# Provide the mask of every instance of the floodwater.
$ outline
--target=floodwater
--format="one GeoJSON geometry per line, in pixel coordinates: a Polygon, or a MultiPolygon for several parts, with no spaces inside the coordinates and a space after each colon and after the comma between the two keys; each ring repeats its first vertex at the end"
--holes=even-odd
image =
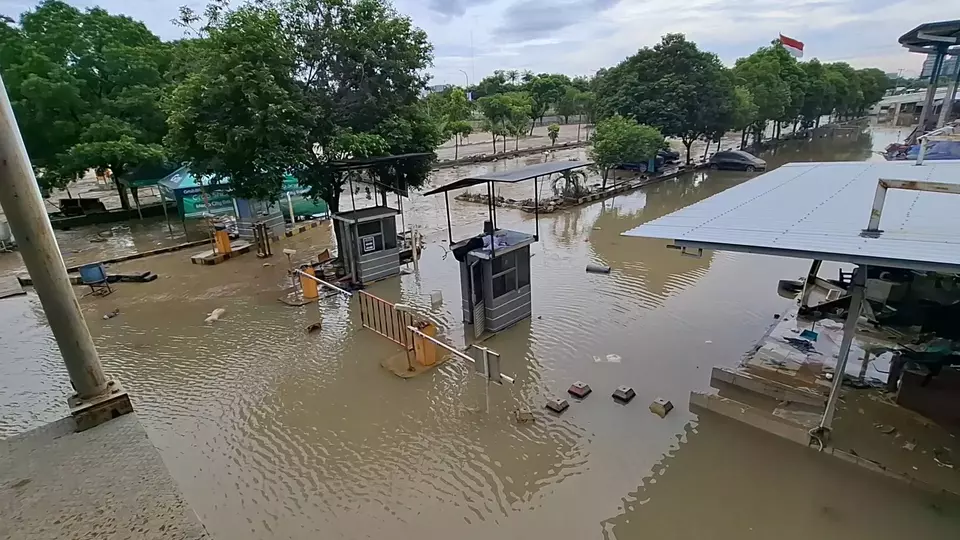
{"type": "MultiPolygon", "coordinates": [[[[940,499],[710,415],[699,417],[687,410],[689,391],[708,389],[711,366],[735,363],[789,303],[776,294],[777,280],[804,274],[806,262],[739,254],[705,253],[699,258],[683,257],[659,241],[622,238],[621,232],[741,183],[750,176],[725,172],[700,172],[587,206],[542,217],[531,269],[534,317],[487,341],[517,384],[488,387],[462,363],[450,362],[413,380],[401,380],[378,366],[381,359],[398,351],[388,341],[360,328],[355,302],[330,297],[315,305],[292,309],[276,301],[288,281],[282,254],[265,263],[249,254],[212,268],[190,265],[190,250],[116,265],[117,270],[150,270],[162,276],[150,284],[120,284],[110,297],[79,299],[107,370],[124,382],[151,437],[190,502],[215,538],[545,538],[632,538],[802,539],[814,534],[826,538],[952,538],[960,528],[960,510],[954,500],[940,499]],[[561,395],[577,379],[589,383],[595,393],[558,418],[541,412],[546,396],[561,395]],[[635,387],[638,396],[628,407],[615,404],[608,395],[622,383],[635,387]],[[677,408],[663,420],[646,410],[655,397],[669,398],[677,408]],[[536,424],[516,425],[512,412],[522,405],[537,411],[536,424]],[[612,266],[609,276],[584,273],[591,261],[612,266]],[[215,326],[202,323],[207,313],[221,306],[227,313],[215,326]],[[304,326],[322,319],[323,331],[307,335],[304,326]],[[105,321],[100,316],[116,307],[121,315],[105,321]]],[[[35,296],[2,300],[0,312],[0,435],[18,432],[62,415],[69,384],[35,296]]],[[[414,196],[406,205],[405,221],[425,231],[427,243],[418,273],[376,284],[370,292],[405,304],[439,322],[442,338],[463,347],[458,268],[445,246],[447,234],[443,198],[414,196]],[[430,292],[442,291],[443,304],[432,307],[430,292]]],[[[771,166],[798,160],[867,159],[895,133],[855,139],[826,139],[784,147],[766,158],[771,166]]],[[[487,208],[449,199],[455,239],[480,232],[487,208]]],[[[277,245],[297,250],[295,260],[308,259],[333,243],[328,225],[277,245]]],[[[501,208],[499,225],[533,232],[533,217],[501,208]]],[[[438,185],[468,172],[464,168],[439,172],[432,182],[438,185]]],[[[502,168],[545,158],[535,156],[480,166],[502,168]]],[[[577,157],[581,151],[555,152],[553,159],[577,157]]]]}

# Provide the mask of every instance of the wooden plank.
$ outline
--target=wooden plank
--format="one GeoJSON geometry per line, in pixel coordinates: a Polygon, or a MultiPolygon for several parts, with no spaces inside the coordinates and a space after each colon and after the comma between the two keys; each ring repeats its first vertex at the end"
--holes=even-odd
{"type": "Polygon", "coordinates": [[[21,286],[20,282],[16,276],[8,276],[0,278],[0,299],[16,296],[25,295],[26,293],[21,286]]]}

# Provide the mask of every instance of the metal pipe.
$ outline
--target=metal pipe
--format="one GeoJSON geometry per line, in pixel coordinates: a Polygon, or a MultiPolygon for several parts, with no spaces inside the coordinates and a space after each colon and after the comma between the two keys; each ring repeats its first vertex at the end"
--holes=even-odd
{"type": "Polygon", "coordinates": [[[67,271],[50,222],[43,205],[42,197],[20,133],[4,83],[0,77],[0,171],[0,203],[20,247],[21,256],[32,280],[63,359],[74,388],[81,398],[89,398],[102,394],[107,386],[107,379],[102,369],[99,357],[67,275],[67,271]]]}
{"type": "Polygon", "coordinates": [[[946,47],[941,47],[936,54],[932,72],[931,73],[931,80],[925,98],[918,129],[921,134],[927,131],[927,125],[929,120],[932,116],[932,111],[939,77],[945,55],[946,47]]]}
{"type": "Polygon", "coordinates": [[[448,236],[449,244],[451,247],[453,243],[452,234],[451,218],[450,216],[448,192],[444,192],[444,196],[446,208],[446,214],[448,226],[448,236]]]}
{"type": "Polygon", "coordinates": [[[172,238],[173,237],[172,228],[169,219],[167,205],[166,207],[166,202],[163,190],[158,188],[164,213],[166,223],[168,227],[168,231],[172,238]]]}
{"type": "Polygon", "coordinates": [[[539,210],[538,189],[537,185],[538,177],[534,177],[535,197],[535,240],[539,242],[539,210]]]}
{"type": "Polygon", "coordinates": [[[301,275],[313,280],[320,284],[336,291],[349,297],[354,294],[350,292],[341,288],[302,271],[298,269],[295,269],[294,272],[301,275]]]}
{"type": "MultiPolygon", "coordinates": [[[[939,128],[944,126],[952,113],[954,99],[960,80],[960,56],[954,56],[954,66],[955,74],[952,82],[949,86],[948,84],[947,93],[944,98],[937,126],[939,128]]],[[[946,64],[946,57],[944,62],[946,64]]]]}
{"type": "Polygon", "coordinates": [[[867,266],[859,266],[855,271],[853,276],[850,307],[843,329],[843,335],[837,361],[833,382],[825,410],[818,429],[822,432],[829,431],[832,427],[837,402],[842,385],[849,354],[856,331],[856,328],[865,294],[865,285],[867,270],[867,266]]]}
{"type": "Polygon", "coordinates": [[[292,200],[291,192],[287,192],[286,194],[288,205],[288,209],[290,216],[291,223],[291,227],[295,227],[295,221],[294,206],[292,200]]]}

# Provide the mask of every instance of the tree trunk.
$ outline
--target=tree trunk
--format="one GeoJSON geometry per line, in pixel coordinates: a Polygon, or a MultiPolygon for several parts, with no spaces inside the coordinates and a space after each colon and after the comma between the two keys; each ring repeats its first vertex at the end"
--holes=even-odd
{"type": "Polygon", "coordinates": [[[515,151],[518,151],[519,149],[519,141],[520,137],[521,136],[517,135],[515,141],[515,151]]]}
{"type": "Polygon", "coordinates": [[[717,140],[717,150],[715,151],[719,152],[721,148],[722,136],[721,137],[721,138],[717,140]]]}
{"type": "Polygon", "coordinates": [[[497,153],[496,140],[496,134],[494,134],[492,135],[493,139],[493,153],[495,154],[497,153]]]}
{"type": "Polygon", "coordinates": [[[705,146],[704,152],[703,155],[703,160],[705,161],[707,157],[707,155],[711,145],[709,141],[708,141],[705,146]]]}
{"type": "Polygon", "coordinates": [[[455,160],[459,159],[458,158],[458,154],[459,142],[458,136],[455,135],[455,160]]]}
{"type": "Polygon", "coordinates": [[[823,115],[818,115],[818,116],[815,123],[815,129],[817,129],[820,127],[821,117],[823,115]]]}
{"type": "Polygon", "coordinates": [[[606,188],[607,181],[609,170],[608,168],[604,168],[602,178],[602,190],[606,188]]]}
{"type": "Polygon", "coordinates": [[[682,142],[686,148],[686,164],[690,165],[691,161],[691,156],[690,154],[691,150],[692,140],[688,141],[686,140],[682,140],[682,142]]]}
{"type": "Polygon", "coordinates": [[[577,142],[579,143],[581,140],[581,124],[578,118],[577,135],[577,142]]]}
{"type": "Polygon", "coordinates": [[[116,170],[111,167],[111,175],[118,193],[122,210],[130,210],[131,208],[128,193],[126,186],[119,182],[119,178],[123,173],[123,169],[116,170]]]}
{"type": "Polygon", "coordinates": [[[793,129],[793,134],[796,134],[799,121],[799,118],[798,118],[794,120],[793,129]]]}

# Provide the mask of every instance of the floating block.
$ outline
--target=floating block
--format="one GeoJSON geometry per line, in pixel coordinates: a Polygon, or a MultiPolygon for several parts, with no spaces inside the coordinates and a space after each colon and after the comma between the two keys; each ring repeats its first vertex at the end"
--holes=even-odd
{"type": "Polygon", "coordinates": [[[562,413],[569,408],[569,403],[564,399],[562,398],[550,399],[546,404],[546,408],[558,414],[562,413]]]}
{"type": "Polygon", "coordinates": [[[611,395],[614,399],[622,403],[629,403],[636,395],[635,391],[631,387],[625,386],[621,386],[615,390],[615,392],[611,395]]]}
{"type": "Polygon", "coordinates": [[[585,382],[577,381],[568,389],[568,393],[579,399],[583,399],[593,391],[585,382]]]}
{"type": "Polygon", "coordinates": [[[671,402],[667,400],[661,398],[657,398],[649,407],[650,411],[659,416],[663,418],[674,408],[671,402]]]}

